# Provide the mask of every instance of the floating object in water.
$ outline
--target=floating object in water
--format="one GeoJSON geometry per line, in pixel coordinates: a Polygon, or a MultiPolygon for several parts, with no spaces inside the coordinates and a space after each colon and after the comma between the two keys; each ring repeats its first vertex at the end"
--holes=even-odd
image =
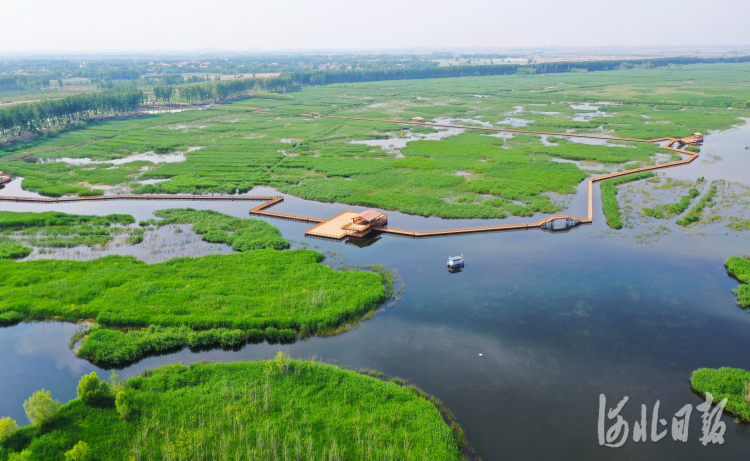
{"type": "Polygon", "coordinates": [[[448,259],[447,263],[447,267],[451,268],[462,267],[464,266],[464,260],[463,255],[459,256],[449,256],[448,259]]]}
{"type": "Polygon", "coordinates": [[[481,357],[484,355],[481,353],[477,354],[481,357]]]}

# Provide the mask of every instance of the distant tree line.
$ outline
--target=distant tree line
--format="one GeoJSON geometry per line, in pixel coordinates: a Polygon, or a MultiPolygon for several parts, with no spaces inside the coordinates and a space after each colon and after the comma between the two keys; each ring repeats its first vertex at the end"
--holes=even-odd
{"type": "Polygon", "coordinates": [[[84,67],[75,69],[70,72],[70,76],[97,79],[109,78],[113,80],[135,80],[140,79],[141,75],[146,71],[144,67],[139,68],[113,67],[84,67]]]}
{"type": "Polygon", "coordinates": [[[134,111],[143,102],[143,94],[141,90],[130,88],[131,89],[84,93],[78,94],[59,99],[52,99],[31,103],[10,105],[0,109],[0,133],[16,132],[31,131],[75,120],[106,114],[120,114],[134,111]]]}
{"type": "Polygon", "coordinates": [[[49,85],[49,79],[44,78],[34,75],[29,76],[25,75],[0,75],[0,92],[11,91],[25,91],[48,87],[49,85]]]}
{"type": "Polygon", "coordinates": [[[274,78],[251,78],[178,85],[155,86],[153,93],[156,100],[162,102],[169,102],[175,100],[183,102],[195,102],[216,101],[260,91],[283,93],[292,90],[302,83],[295,83],[290,75],[285,74],[274,78]]]}
{"type": "Polygon", "coordinates": [[[293,84],[298,85],[319,85],[335,83],[346,83],[391,80],[437,78],[472,76],[484,76],[518,74],[536,74],[561,73],[575,71],[602,71],[622,69],[628,66],[644,68],[651,67],[666,67],[672,65],[707,63],[733,63],[750,62],[750,56],[741,57],[717,58],[682,57],[641,60],[620,60],[577,62],[554,62],[528,65],[514,64],[490,65],[464,65],[445,67],[402,68],[376,69],[337,70],[306,72],[297,72],[289,74],[293,84]]]}

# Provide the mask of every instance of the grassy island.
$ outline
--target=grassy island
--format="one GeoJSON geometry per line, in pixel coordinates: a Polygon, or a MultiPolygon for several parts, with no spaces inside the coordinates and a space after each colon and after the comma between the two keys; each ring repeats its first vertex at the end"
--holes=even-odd
{"type": "Polygon", "coordinates": [[[173,460],[310,459],[351,460],[355,459],[462,460],[463,432],[440,402],[412,386],[403,386],[321,363],[291,360],[280,353],[273,361],[223,364],[170,365],[146,371],[139,377],[108,385],[89,375],[84,377],[79,388],[79,397],[36,424],[19,429],[0,441],[0,461],[15,459],[53,461],[80,458],[65,458],[71,450],[89,453],[91,459],[127,460],[132,459],[173,460]]]}
{"type": "Polygon", "coordinates": [[[691,388],[702,396],[707,392],[711,392],[715,402],[719,402],[725,398],[729,399],[724,410],[733,415],[739,420],[750,423],[750,371],[727,367],[716,369],[703,368],[694,371],[691,377],[691,388]]]}
{"type": "Polygon", "coordinates": [[[282,238],[279,230],[264,221],[252,219],[243,219],[237,218],[211,210],[196,210],[189,208],[185,209],[168,209],[155,211],[155,216],[165,218],[155,223],[159,226],[175,224],[191,223],[194,231],[202,236],[203,240],[214,243],[224,243],[231,246],[237,251],[268,248],[281,249],[289,249],[289,243],[282,238]]]}
{"type": "Polygon", "coordinates": [[[82,245],[100,249],[113,240],[116,235],[126,234],[131,242],[136,242],[143,233],[142,229],[127,227],[136,221],[131,215],[114,214],[105,216],[81,215],[76,215],[59,212],[20,212],[0,211],[0,242],[7,241],[11,238],[20,240],[33,246],[50,248],[71,247],[82,245]]]}
{"type": "Polygon", "coordinates": [[[725,266],[729,275],[737,279],[742,284],[734,291],[737,295],[739,305],[746,308],[750,307],[750,256],[745,256],[743,257],[730,257],[725,262],[725,266]]]}
{"type": "MultiPolygon", "coordinates": [[[[259,220],[234,218],[217,212],[186,209],[167,209],[155,213],[165,219],[155,224],[190,223],[205,240],[230,244],[240,252],[230,254],[175,258],[161,263],[147,264],[132,257],[113,255],[88,261],[43,260],[19,262],[0,258],[0,324],[34,320],[95,321],[95,325],[72,339],[83,340],[77,354],[101,363],[119,365],[134,361],[148,354],[186,347],[241,346],[247,341],[293,341],[299,336],[330,333],[345,324],[355,322],[389,298],[392,283],[387,273],[355,271],[337,271],[323,264],[324,255],[310,250],[279,251],[273,248],[288,248],[289,244],[275,227],[259,220]]],[[[43,232],[46,217],[28,213],[24,218],[43,232]]],[[[79,217],[57,213],[54,219],[63,221],[79,217]]]]}
{"type": "Polygon", "coordinates": [[[20,244],[14,243],[8,243],[0,242],[0,259],[18,259],[23,258],[29,255],[32,251],[32,249],[26,246],[20,244]]]}

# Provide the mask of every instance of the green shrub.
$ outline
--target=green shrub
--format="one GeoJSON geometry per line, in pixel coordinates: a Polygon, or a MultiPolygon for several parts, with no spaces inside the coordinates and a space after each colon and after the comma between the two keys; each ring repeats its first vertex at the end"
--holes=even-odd
{"type": "Polygon", "coordinates": [[[248,342],[255,343],[257,343],[262,342],[265,336],[263,331],[259,329],[249,329],[247,332],[247,338],[248,342]]]}
{"type": "Polygon", "coordinates": [[[77,389],[78,397],[85,405],[100,405],[111,398],[111,391],[109,386],[106,382],[100,381],[96,373],[93,372],[88,375],[84,375],[81,379],[77,389]]]}
{"type": "Polygon", "coordinates": [[[32,452],[29,450],[23,450],[22,452],[18,453],[10,453],[8,457],[8,461],[32,461],[32,452]]]}
{"type": "Polygon", "coordinates": [[[6,440],[18,430],[17,424],[14,420],[9,417],[0,418],[0,444],[6,440]]]}
{"type": "Polygon", "coordinates": [[[277,328],[273,327],[269,327],[265,329],[264,335],[269,342],[278,342],[280,338],[280,332],[277,328]]]}
{"type": "Polygon", "coordinates": [[[124,389],[118,391],[116,395],[115,402],[115,407],[122,420],[127,420],[132,413],[133,401],[133,391],[124,389]]]}
{"type": "Polygon", "coordinates": [[[34,393],[28,400],[23,403],[23,407],[29,420],[32,425],[42,425],[49,421],[57,412],[62,405],[59,401],[52,399],[50,392],[43,389],[34,393]]]}
{"type": "Polygon", "coordinates": [[[65,461],[93,461],[94,457],[93,453],[90,447],[84,441],[79,441],[73,448],[65,453],[65,461]]]}
{"type": "Polygon", "coordinates": [[[278,338],[280,342],[287,343],[291,343],[296,341],[297,337],[297,331],[290,329],[281,329],[278,333],[278,338]]]}
{"type": "Polygon", "coordinates": [[[241,330],[230,330],[224,329],[221,333],[220,338],[220,342],[221,346],[226,347],[238,347],[244,344],[247,337],[245,333],[241,330]]]}

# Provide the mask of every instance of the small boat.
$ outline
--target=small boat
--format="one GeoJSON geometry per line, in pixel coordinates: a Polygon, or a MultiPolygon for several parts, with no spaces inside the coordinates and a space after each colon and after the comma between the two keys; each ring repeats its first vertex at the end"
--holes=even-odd
{"type": "Polygon", "coordinates": [[[448,259],[447,263],[447,267],[452,268],[463,267],[464,265],[464,260],[463,255],[459,256],[449,256],[448,259]]]}

